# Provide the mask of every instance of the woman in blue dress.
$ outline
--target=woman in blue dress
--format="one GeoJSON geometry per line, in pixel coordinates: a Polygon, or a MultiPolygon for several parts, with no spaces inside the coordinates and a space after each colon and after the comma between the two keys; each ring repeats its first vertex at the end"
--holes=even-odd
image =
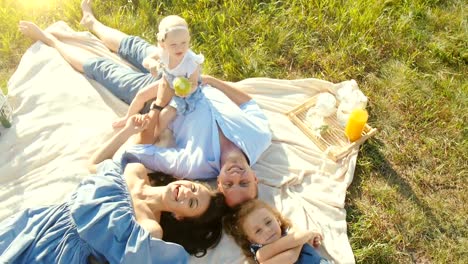
{"type": "MultiPolygon", "coordinates": [[[[183,180],[170,183],[166,186],[151,187],[147,171],[143,165],[135,163],[128,164],[122,173],[121,165],[107,159],[96,167],[97,174],[82,181],[69,200],[59,205],[24,210],[0,223],[0,263],[87,263],[91,257],[96,262],[123,263],[188,263],[189,253],[197,255],[202,254],[218,242],[221,235],[221,216],[225,209],[224,197],[219,193],[215,193],[203,184],[183,180]]],[[[135,129],[141,130],[148,122],[139,116],[129,119],[124,129],[133,134],[135,129]]]]}

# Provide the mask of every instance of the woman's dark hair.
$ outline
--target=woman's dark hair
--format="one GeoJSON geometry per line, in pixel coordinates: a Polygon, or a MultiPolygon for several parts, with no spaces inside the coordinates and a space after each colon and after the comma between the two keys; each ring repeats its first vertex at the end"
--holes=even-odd
{"type": "MultiPolygon", "coordinates": [[[[211,197],[209,207],[201,216],[194,218],[186,218],[182,220],[177,220],[170,212],[162,212],[161,217],[160,224],[163,231],[163,240],[169,242],[177,243],[184,247],[188,253],[197,257],[202,257],[206,254],[208,249],[217,245],[221,238],[222,232],[222,218],[228,208],[225,203],[224,194],[215,191],[211,197]]],[[[164,186],[178,179],[160,172],[148,173],[151,185],[156,186],[164,186]]]]}

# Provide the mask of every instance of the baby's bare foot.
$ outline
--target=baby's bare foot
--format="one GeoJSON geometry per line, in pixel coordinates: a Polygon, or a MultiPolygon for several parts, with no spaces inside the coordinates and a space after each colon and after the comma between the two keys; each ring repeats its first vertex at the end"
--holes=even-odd
{"type": "Polygon", "coordinates": [[[93,24],[96,20],[92,11],[91,4],[92,4],[92,0],[83,0],[81,4],[81,5],[83,16],[80,22],[82,25],[89,29],[91,28],[93,24]]]}
{"type": "Polygon", "coordinates": [[[36,41],[41,41],[46,44],[53,47],[55,38],[50,34],[46,32],[45,32],[41,29],[35,24],[31,22],[27,21],[20,21],[19,24],[19,30],[26,36],[36,41]]]}

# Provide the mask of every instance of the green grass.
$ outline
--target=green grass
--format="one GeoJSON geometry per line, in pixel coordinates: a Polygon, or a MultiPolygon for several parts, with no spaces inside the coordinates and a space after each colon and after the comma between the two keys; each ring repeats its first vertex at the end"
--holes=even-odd
{"type": "MultiPolygon", "coordinates": [[[[336,82],[356,78],[360,87],[369,98],[370,124],[379,129],[379,133],[361,148],[354,180],[347,194],[348,230],[350,241],[358,263],[468,263],[468,194],[467,85],[468,61],[467,6],[464,0],[410,0],[365,0],[343,1],[325,0],[255,1],[251,0],[221,1],[210,0],[188,1],[117,0],[113,1],[96,1],[94,11],[100,20],[127,33],[139,35],[154,42],[159,18],[169,14],[180,14],[189,22],[193,35],[193,49],[204,54],[206,58],[204,72],[232,81],[261,76],[285,79],[314,77],[336,82]]],[[[43,0],[45,7],[29,8],[20,3],[35,1],[0,0],[0,85],[5,86],[24,52],[31,43],[20,35],[16,29],[19,19],[32,20],[44,27],[56,20],[64,20],[77,30],[83,29],[79,24],[81,13],[78,0],[43,0]]]]}

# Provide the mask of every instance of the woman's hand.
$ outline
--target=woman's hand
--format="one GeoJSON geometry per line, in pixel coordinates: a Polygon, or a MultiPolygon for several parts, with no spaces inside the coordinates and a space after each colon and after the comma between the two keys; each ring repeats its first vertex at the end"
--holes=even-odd
{"type": "Polygon", "coordinates": [[[137,114],[128,118],[124,128],[124,130],[131,134],[135,134],[140,132],[146,129],[150,121],[150,120],[149,116],[145,115],[137,114]]]}

